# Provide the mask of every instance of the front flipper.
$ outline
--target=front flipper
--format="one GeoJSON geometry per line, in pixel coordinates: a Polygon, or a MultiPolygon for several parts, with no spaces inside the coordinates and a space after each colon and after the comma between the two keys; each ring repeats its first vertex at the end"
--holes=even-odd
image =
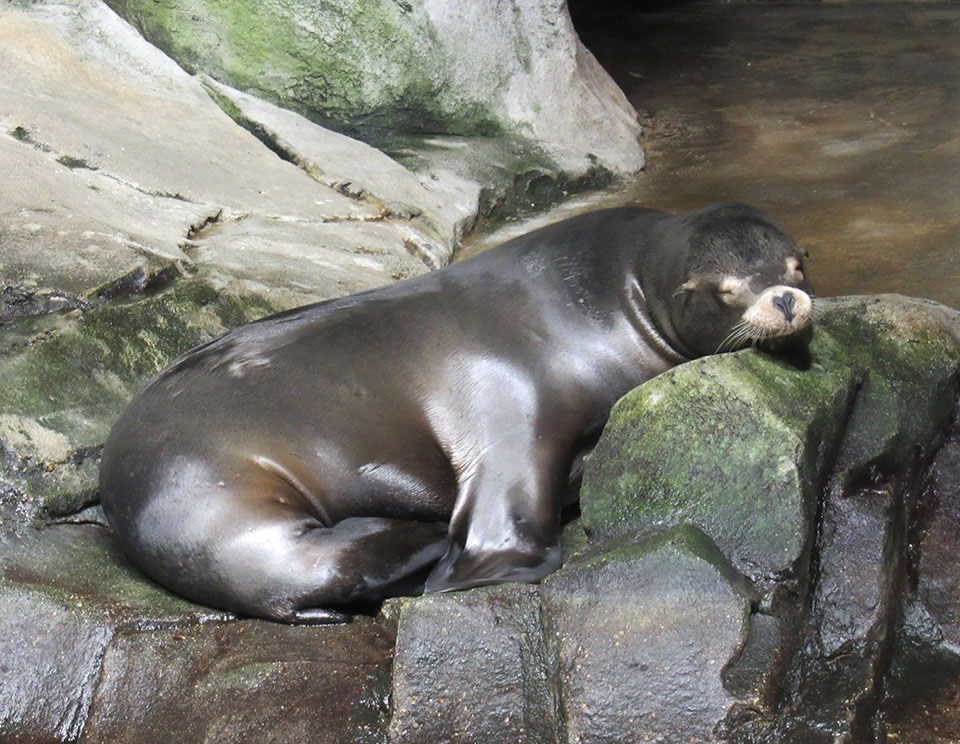
{"type": "Polygon", "coordinates": [[[518,463],[515,449],[501,460],[488,451],[485,461],[461,490],[450,525],[448,551],[433,568],[426,581],[425,592],[435,593],[514,581],[536,582],[559,568],[561,559],[559,544],[561,483],[558,474],[561,468],[532,461],[518,463]],[[522,472],[506,474],[496,468],[504,462],[513,464],[522,472]]]}
{"type": "Polygon", "coordinates": [[[535,583],[559,568],[561,563],[560,548],[556,546],[533,551],[500,550],[495,552],[483,553],[478,551],[466,552],[462,550],[448,552],[444,558],[436,564],[425,584],[425,593],[439,593],[509,582],[535,583]]]}

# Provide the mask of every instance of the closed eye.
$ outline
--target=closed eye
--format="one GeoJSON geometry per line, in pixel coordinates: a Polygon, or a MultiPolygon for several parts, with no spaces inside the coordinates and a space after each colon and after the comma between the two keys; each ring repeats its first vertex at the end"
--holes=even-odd
{"type": "Polygon", "coordinates": [[[726,304],[731,305],[736,303],[741,293],[733,288],[716,287],[714,291],[714,295],[718,301],[726,304]]]}
{"type": "Polygon", "coordinates": [[[728,276],[721,280],[714,288],[715,296],[720,300],[726,303],[732,303],[743,293],[746,288],[746,283],[743,279],[738,277],[728,276]]]}

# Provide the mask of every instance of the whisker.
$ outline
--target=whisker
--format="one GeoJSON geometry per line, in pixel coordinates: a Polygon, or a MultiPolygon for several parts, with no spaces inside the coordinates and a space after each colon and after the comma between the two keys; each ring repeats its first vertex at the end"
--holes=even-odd
{"type": "Polygon", "coordinates": [[[747,325],[745,320],[740,320],[732,327],[728,335],[722,340],[715,353],[719,353],[727,346],[732,349],[735,345],[735,343],[745,331],[747,325]]]}
{"type": "Polygon", "coordinates": [[[723,340],[718,348],[718,352],[725,348],[732,350],[741,346],[745,340],[749,339],[751,335],[757,329],[752,329],[746,320],[741,320],[734,325],[727,337],[723,340]]]}

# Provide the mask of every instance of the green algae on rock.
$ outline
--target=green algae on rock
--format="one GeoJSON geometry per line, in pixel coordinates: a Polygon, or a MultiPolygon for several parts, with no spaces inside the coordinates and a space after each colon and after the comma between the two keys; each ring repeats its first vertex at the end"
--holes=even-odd
{"type": "Polygon", "coordinates": [[[814,514],[817,491],[809,461],[817,459],[820,442],[838,440],[854,379],[837,379],[812,367],[807,374],[780,363],[772,363],[759,352],[750,351],[700,360],[678,367],[630,393],[618,403],[585,471],[581,500],[584,527],[595,540],[644,529],[660,529],[687,522],[704,529],[743,571],[769,573],[788,569],[801,555],[814,514]],[[803,393],[776,406],[777,392],[794,385],[803,393]]]}
{"type": "Polygon", "coordinates": [[[16,352],[0,356],[0,483],[10,482],[16,490],[3,498],[20,501],[18,511],[28,521],[70,513],[92,502],[97,483],[96,452],[116,417],[143,382],[187,350],[232,328],[276,310],[254,294],[243,297],[220,291],[199,279],[183,278],[167,291],[132,302],[101,303],[82,313],[75,311],[16,352]]]}
{"type": "Polygon", "coordinates": [[[597,165],[619,175],[637,173],[644,165],[635,110],[577,37],[564,2],[545,0],[512,3],[508,13],[497,2],[415,2],[254,3],[249,0],[227,4],[204,0],[168,0],[158,3],[135,0],[111,0],[110,6],[192,73],[205,72],[219,81],[305,115],[313,121],[383,147],[395,134],[492,138],[540,145],[560,169],[579,175],[597,165]]]}
{"type": "Polygon", "coordinates": [[[849,479],[881,463],[900,464],[917,447],[929,447],[946,422],[956,395],[960,352],[952,312],[933,303],[890,297],[820,301],[809,368],[803,369],[752,349],[698,360],[674,369],[633,391],[618,403],[585,471],[581,500],[584,527],[596,540],[641,529],[660,529],[689,521],[706,531],[739,568],[752,575],[770,575],[795,568],[808,544],[819,492],[835,465],[849,479]]]}

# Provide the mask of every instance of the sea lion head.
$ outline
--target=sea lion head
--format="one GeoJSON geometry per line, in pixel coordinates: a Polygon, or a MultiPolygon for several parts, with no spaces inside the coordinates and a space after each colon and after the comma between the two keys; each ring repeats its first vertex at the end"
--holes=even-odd
{"type": "Polygon", "coordinates": [[[780,228],[748,205],[731,203],[717,205],[671,218],[661,230],[653,264],[658,307],[650,306],[655,321],[678,351],[686,356],[694,357],[739,349],[751,345],[772,351],[806,346],[811,337],[813,312],[812,289],[804,262],[807,254],[780,228]]]}

